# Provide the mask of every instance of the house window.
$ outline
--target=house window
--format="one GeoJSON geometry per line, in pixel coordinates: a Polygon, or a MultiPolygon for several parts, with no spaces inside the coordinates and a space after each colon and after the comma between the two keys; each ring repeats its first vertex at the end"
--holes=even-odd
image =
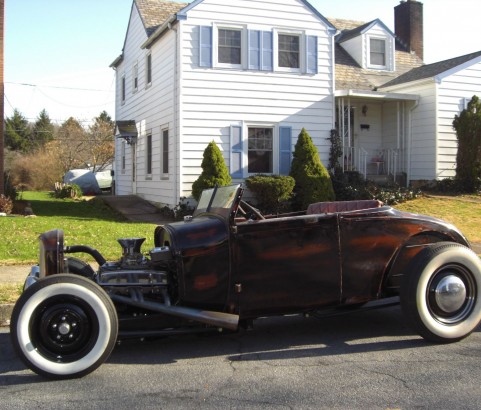
{"type": "Polygon", "coordinates": [[[121,146],[121,169],[122,173],[124,173],[126,168],[126,145],[125,141],[122,141],[121,146]]]}
{"type": "Polygon", "coordinates": [[[241,30],[219,29],[218,34],[218,62],[223,64],[240,65],[241,63],[241,30]]]}
{"type": "Polygon", "coordinates": [[[147,154],[146,163],[146,174],[150,176],[151,174],[152,176],[152,134],[148,134],[146,138],[146,156],[147,154]]]}
{"type": "Polygon", "coordinates": [[[124,73],[121,77],[121,85],[120,83],[121,89],[121,103],[125,103],[126,97],[126,82],[125,75],[124,73]]]}
{"type": "Polygon", "coordinates": [[[273,128],[248,127],[248,173],[273,173],[273,128]]]}
{"type": "Polygon", "coordinates": [[[384,39],[380,39],[370,38],[370,65],[375,66],[382,66],[382,67],[386,66],[386,43],[384,39]]]}
{"type": "Polygon", "coordinates": [[[146,81],[148,87],[152,82],[152,55],[149,53],[146,58],[146,81]]]}
{"type": "Polygon", "coordinates": [[[162,170],[163,174],[168,174],[169,172],[169,131],[167,130],[163,130],[162,135],[162,170]]]}
{"type": "Polygon", "coordinates": [[[133,90],[133,94],[134,93],[138,90],[138,64],[136,63],[133,67],[132,75],[133,79],[132,86],[133,90]]]}
{"type": "Polygon", "coordinates": [[[300,67],[300,35],[279,34],[278,39],[278,65],[279,67],[299,69],[300,67]]]}

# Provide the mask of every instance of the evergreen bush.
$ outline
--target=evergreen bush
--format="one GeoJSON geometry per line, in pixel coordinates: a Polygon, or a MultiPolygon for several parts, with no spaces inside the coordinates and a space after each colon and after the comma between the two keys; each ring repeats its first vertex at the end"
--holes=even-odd
{"type": "Polygon", "coordinates": [[[203,171],[197,180],[192,184],[192,196],[198,201],[204,189],[213,188],[216,184],[219,186],[231,185],[232,179],[226,166],[224,159],[220,150],[213,140],[208,145],[204,151],[203,156],[203,160],[201,166],[203,171]]]}
{"type": "Polygon", "coordinates": [[[263,175],[259,174],[246,179],[246,186],[255,196],[258,202],[257,205],[264,213],[279,213],[283,204],[291,198],[295,183],[294,179],[290,176],[276,175],[263,175]]]}
{"type": "Polygon", "coordinates": [[[313,143],[311,137],[303,127],[296,143],[292,162],[290,176],[294,177],[295,183],[293,205],[296,210],[305,210],[310,203],[335,200],[335,196],[330,176],[328,172],[321,162],[317,149],[313,143]]]}
{"type": "Polygon", "coordinates": [[[469,192],[475,192],[481,190],[481,103],[475,94],[472,98],[465,109],[459,114],[455,116],[453,123],[453,128],[455,129],[458,141],[458,148],[456,162],[456,175],[455,179],[457,187],[462,191],[469,192]]]}

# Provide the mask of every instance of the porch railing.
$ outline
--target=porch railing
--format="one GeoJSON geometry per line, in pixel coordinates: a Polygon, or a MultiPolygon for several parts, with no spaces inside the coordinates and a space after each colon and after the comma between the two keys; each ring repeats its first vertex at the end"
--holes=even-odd
{"type": "Polygon", "coordinates": [[[363,147],[358,148],[352,147],[344,147],[343,152],[344,159],[343,162],[343,172],[352,171],[357,171],[365,177],[366,179],[367,175],[368,153],[363,147]]]}

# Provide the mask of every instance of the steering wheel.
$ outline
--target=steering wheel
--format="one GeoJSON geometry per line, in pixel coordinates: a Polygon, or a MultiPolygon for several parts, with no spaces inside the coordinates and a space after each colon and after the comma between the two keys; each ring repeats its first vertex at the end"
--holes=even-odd
{"type": "Polygon", "coordinates": [[[238,208],[243,215],[247,218],[263,220],[266,218],[260,213],[260,211],[248,203],[243,200],[241,200],[238,208]],[[247,211],[244,209],[243,208],[247,208],[247,211]],[[255,218],[251,217],[255,215],[255,218]]]}

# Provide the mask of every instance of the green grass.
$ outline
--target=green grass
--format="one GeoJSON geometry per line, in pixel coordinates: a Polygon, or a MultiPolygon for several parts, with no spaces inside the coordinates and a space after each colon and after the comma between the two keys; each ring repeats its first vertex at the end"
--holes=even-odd
{"type": "Polygon", "coordinates": [[[437,217],[455,225],[471,242],[481,242],[481,196],[436,197],[428,196],[430,197],[423,197],[394,206],[400,210],[437,217]]]}
{"type": "MultiPolygon", "coordinates": [[[[155,225],[144,223],[135,223],[126,221],[122,216],[114,212],[98,198],[87,200],[54,199],[48,192],[24,192],[21,198],[30,202],[36,217],[27,217],[16,216],[0,218],[0,230],[1,234],[0,249],[0,265],[37,263],[38,257],[38,237],[41,233],[53,229],[60,229],[64,230],[65,245],[87,245],[96,249],[108,260],[117,260],[121,254],[121,249],[116,238],[137,237],[145,237],[146,241],[143,246],[143,250],[147,250],[153,247],[153,234],[155,225]]],[[[88,255],[82,255],[83,259],[89,261],[94,260],[88,255]]]]}

